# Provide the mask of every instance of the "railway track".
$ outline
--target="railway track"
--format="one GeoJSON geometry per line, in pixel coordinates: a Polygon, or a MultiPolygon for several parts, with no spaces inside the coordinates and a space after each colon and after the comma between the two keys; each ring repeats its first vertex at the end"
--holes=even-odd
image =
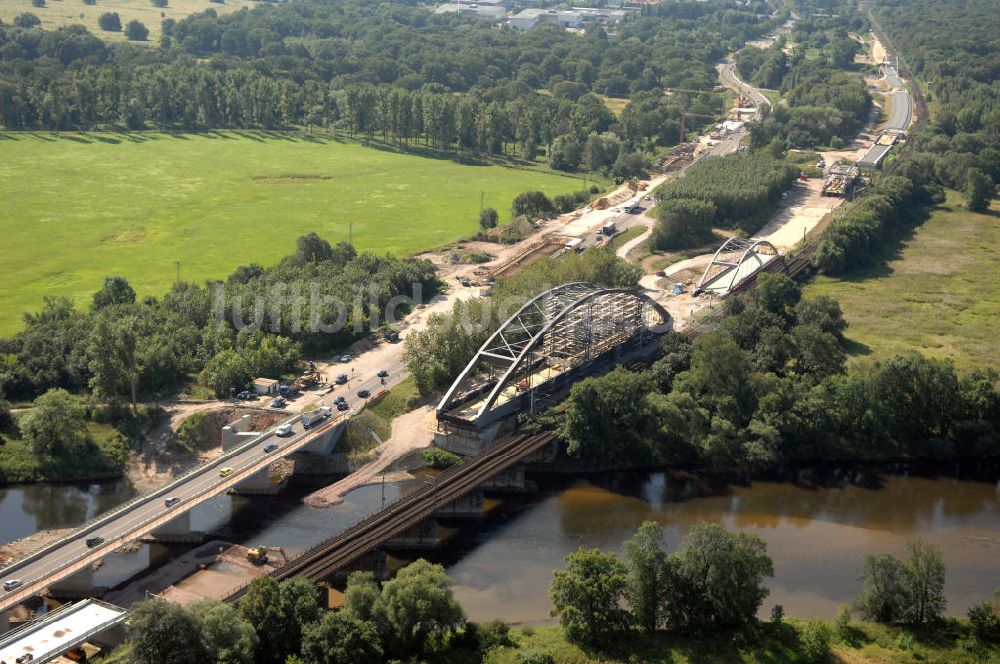
{"type": "MultiPolygon", "coordinates": [[[[440,474],[425,486],[398,500],[382,510],[368,517],[334,537],[311,548],[269,574],[277,580],[302,576],[316,582],[328,577],[369,553],[394,536],[434,514],[439,508],[463,496],[492,476],[506,469],[552,441],[556,436],[551,433],[536,434],[512,434],[499,439],[474,456],[440,474]]],[[[247,584],[226,597],[227,602],[238,600],[246,591],[247,584]]]]}

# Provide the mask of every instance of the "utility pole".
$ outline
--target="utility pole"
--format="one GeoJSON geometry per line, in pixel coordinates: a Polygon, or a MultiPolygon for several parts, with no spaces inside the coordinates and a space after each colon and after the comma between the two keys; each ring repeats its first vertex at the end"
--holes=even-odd
{"type": "Polygon", "coordinates": [[[483,212],[484,208],[484,191],[481,191],[480,194],[480,209],[479,207],[480,214],[483,212]]]}
{"type": "Polygon", "coordinates": [[[180,282],[180,265],[181,265],[180,261],[175,261],[176,275],[175,284],[179,284],[180,282]]]}
{"type": "Polygon", "coordinates": [[[353,245],[353,220],[349,220],[349,244],[353,245]]]}

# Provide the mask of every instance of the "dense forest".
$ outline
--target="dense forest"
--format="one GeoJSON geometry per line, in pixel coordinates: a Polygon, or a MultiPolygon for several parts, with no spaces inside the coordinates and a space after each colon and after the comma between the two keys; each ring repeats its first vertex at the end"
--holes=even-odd
{"type": "Polygon", "coordinates": [[[736,63],[741,76],[759,86],[779,89],[783,100],[764,121],[752,129],[753,145],[761,146],[776,140],[786,147],[806,148],[825,144],[837,148],[850,139],[863,127],[871,108],[871,97],[854,64],[854,55],[860,51],[861,44],[849,34],[862,32],[866,25],[850,3],[834,18],[801,17],[791,31],[791,55],[785,54],[786,42],[782,38],[766,50],[749,45],[736,54],[736,63]]]}
{"type": "MultiPolygon", "coordinates": [[[[675,142],[681,110],[712,113],[721,107],[721,98],[708,92],[715,86],[714,62],[745,41],[770,31],[782,18],[768,16],[761,1],[746,6],[728,1],[667,3],[647,7],[611,34],[593,23],[582,36],[546,24],[529,31],[502,30],[477,19],[451,14],[432,14],[427,5],[355,0],[333,3],[301,0],[218,16],[212,9],[179,21],[164,20],[162,43],[156,48],[102,42],[81,25],[46,32],[27,20],[0,26],[0,125],[9,129],[140,129],[201,130],[227,127],[277,129],[298,126],[320,126],[398,142],[422,140],[439,147],[499,154],[506,150],[531,157],[537,147],[550,147],[558,136],[570,136],[569,147],[611,128],[630,150],[675,142]],[[635,97],[638,105],[626,107],[618,123],[598,96],[635,97]],[[663,95],[667,86],[706,91],[663,95]]],[[[567,171],[577,167],[580,158],[564,161],[567,171]]]]}
{"type": "Polygon", "coordinates": [[[1000,94],[995,83],[1000,72],[1000,42],[995,29],[997,5],[989,0],[963,0],[941,4],[927,0],[885,0],[875,6],[875,17],[893,46],[899,49],[904,75],[915,76],[930,89],[926,97],[933,114],[917,134],[911,137],[904,151],[886,167],[887,173],[874,183],[874,194],[836,218],[822,238],[814,257],[815,266],[832,275],[865,264],[880,253],[886,241],[897,236],[900,230],[923,218],[928,206],[944,201],[942,186],[964,191],[967,209],[983,211],[993,196],[1000,173],[1000,94]]]}

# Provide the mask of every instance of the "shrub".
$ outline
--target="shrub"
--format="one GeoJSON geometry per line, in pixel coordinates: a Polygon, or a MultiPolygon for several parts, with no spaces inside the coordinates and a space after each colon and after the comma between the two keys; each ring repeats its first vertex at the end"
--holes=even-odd
{"type": "Polygon", "coordinates": [[[461,462],[461,457],[446,450],[435,447],[430,447],[422,452],[422,457],[432,468],[439,469],[443,469],[451,467],[461,462]]]}
{"type": "Polygon", "coordinates": [[[823,621],[817,619],[809,622],[803,629],[800,636],[800,645],[803,661],[813,664],[820,664],[829,660],[830,652],[830,636],[829,629],[823,621]]]}
{"type": "Polygon", "coordinates": [[[46,0],[32,0],[32,6],[36,8],[42,8],[46,7],[46,0]]]}
{"type": "Polygon", "coordinates": [[[98,20],[98,24],[101,30],[113,32],[121,32],[122,26],[119,14],[115,12],[106,12],[101,15],[98,20]]]}
{"type": "Polygon", "coordinates": [[[149,31],[144,24],[137,20],[131,20],[126,27],[125,32],[128,39],[132,41],[144,41],[148,38],[149,31]]]}

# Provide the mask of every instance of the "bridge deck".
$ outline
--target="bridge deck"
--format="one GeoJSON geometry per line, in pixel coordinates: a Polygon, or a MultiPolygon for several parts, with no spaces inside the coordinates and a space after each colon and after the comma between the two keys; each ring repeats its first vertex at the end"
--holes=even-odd
{"type": "MultiPolygon", "coordinates": [[[[550,443],[556,437],[550,433],[540,434],[512,434],[497,440],[478,454],[445,471],[432,482],[392,504],[331,539],[312,548],[271,573],[277,579],[304,577],[314,581],[319,581],[346,567],[396,535],[430,517],[443,506],[463,496],[494,475],[503,471],[550,443]]],[[[226,598],[233,602],[246,592],[245,586],[226,598]]]]}
{"type": "Polygon", "coordinates": [[[126,615],[126,610],[110,604],[89,599],[71,605],[67,605],[47,616],[26,625],[4,636],[0,641],[0,661],[11,662],[26,654],[33,655],[32,664],[46,662],[80,645],[96,635],[123,621],[126,615]]]}

